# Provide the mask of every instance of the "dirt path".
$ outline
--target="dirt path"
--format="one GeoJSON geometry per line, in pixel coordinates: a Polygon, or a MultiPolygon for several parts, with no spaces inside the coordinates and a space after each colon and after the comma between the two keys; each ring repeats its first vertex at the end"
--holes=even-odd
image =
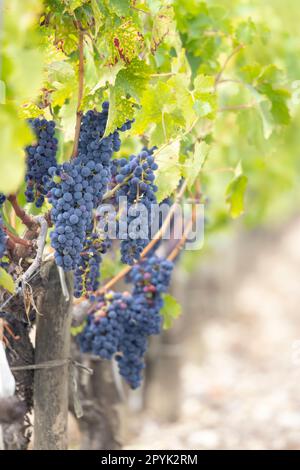
{"type": "MultiPolygon", "coordinates": [[[[158,418],[145,414],[139,425],[138,436],[130,441],[125,448],[130,449],[300,449],[300,241],[300,221],[296,221],[279,237],[261,242],[259,251],[255,249],[249,258],[251,262],[236,260],[230,280],[231,289],[228,293],[228,279],[226,283],[226,294],[231,300],[217,299],[222,312],[221,316],[213,312],[195,326],[192,338],[187,338],[186,343],[187,358],[180,371],[182,394],[179,420],[172,424],[159,423],[158,418]]],[[[247,250],[244,246],[239,255],[244,252],[247,259],[247,250]]],[[[222,274],[222,265],[217,268],[222,274]]]]}

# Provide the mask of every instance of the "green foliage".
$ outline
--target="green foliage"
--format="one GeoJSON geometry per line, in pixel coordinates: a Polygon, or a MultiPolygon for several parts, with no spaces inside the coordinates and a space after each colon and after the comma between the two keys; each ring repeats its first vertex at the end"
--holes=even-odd
{"type": "Polygon", "coordinates": [[[239,217],[244,211],[244,195],[246,190],[248,179],[245,175],[239,175],[230,183],[227,189],[226,194],[226,200],[230,207],[230,215],[234,218],[239,217]]]}
{"type": "Polygon", "coordinates": [[[15,292],[15,288],[14,281],[11,275],[6,272],[1,266],[0,269],[0,286],[1,286],[8,291],[13,294],[15,292]]]}
{"type": "Polygon", "coordinates": [[[202,167],[207,157],[208,157],[209,147],[205,142],[196,142],[194,148],[194,152],[191,158],[188,159],[186,166],[183,173],[187,181],[188,187],[191,191],[195,181],[198,177],[200,173],[202,167]]]}
{"type": "Polygon", "coordinates": [[[156,175],[156,183],[158,187],[157,198],[158,202],[162,201],[173,193],[176,189],[180,180],[181,176],[181,171],[179,163],[179,153],[180,145],[178,141],[176,141],[168,145],[167,145],[155,154],[155,159],[158,165],[158,169],[156,175]]]}
{"type": "Polygon", "coordinates": [[[36,95],[42,82],[43,54],[39,47],[40,41],[40,35],[37,27],[38,17],[42,6],[40,0],[31,0],[21,3],[16,0],[11,0],[5,11],[1,44],[2,48],[1,53],[2,57],[1,62],[3,76],[0,110],[0,136],[1,144],[0,167],[0,191],[7,193],[16,191],[22,182],[25,171],[24,152],[23,148],[29,142],[32,137],[26,123],[20,120],[19,112],[23,103],[36,95]]]}
{"type": "Polygon", "coordinates": [[[164,301],[163,307],[161,311],[161,314],[163,318],[163,328],[166,330],[171,328],[173,324],[174,320],[175,320],[181,315],[182,311],[182,310],[180,305],[174,297],[169,294],[163,294],[163,303],[164,301]]]}

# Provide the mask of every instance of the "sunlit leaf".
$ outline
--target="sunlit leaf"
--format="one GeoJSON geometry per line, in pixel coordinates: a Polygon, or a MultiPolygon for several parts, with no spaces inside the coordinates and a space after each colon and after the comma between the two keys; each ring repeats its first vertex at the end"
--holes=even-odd
{"type": "Polygon", "coordinates": [[[229,206],[230,215],[234,218],[238,217],[244,213],[244,197],[247,185],[248,179],[246,176],[241,174],[232,181],[230,183],[226,191],[226,200],[229,206]]]}
{"type": "Polygon", "coordinates": [[[129,14],[130,8],[130,0],[108,0],[108,4],[110,9],[118,15],[121,16],[126,16],[129,14]]]}
{"type": "Polygon", "coordinates": [[[203,142],[196,142],[193,155],[188,159],[186,160],[184,172],[187,182],[189,190],[191,189],[200,172],[204,162],[207,157],[209,151],[209,147],[206,143],[202,141],[203,142]]]}
{"type": "Polygon", "coordinates": [[[156,184],[158,187],[157,198],[158,202],[160,202],[172,194],[177,187],[179,183],[181,176],[181,172],[180,167],[178,162],[179,158],[179,150],[180,146],[179,142],[175,142],[158,151],[154,154],[156,163],[158,164],[158,169],[156,173],[156,184]]]}
{"type": "Polygon", "coordinates": [[[162,5],[153,20],[153,27],[151,41],[151,52],[154,54],[164,39],[170,32],[173,22],[174,13],[172,5],[162,5]]]}
{"type": "Polygon", "coordinates": [[[15,287],[14,280],[11,275],[6,272],[1,266],[0,269],[0,286],[1,286],[8,291],[13,294],[15,291],[15,287]]]}
{"type": "Polygon", "coordinates": [[[162,295],[163,299],[163,306],[160,312],[163,318],[163,328],[166,330],[172,327],[175,319],[176,320],[181,315],[182,311],[181,305],[178,302],[174,297],[169,294],[164,294],[162,295]]]}

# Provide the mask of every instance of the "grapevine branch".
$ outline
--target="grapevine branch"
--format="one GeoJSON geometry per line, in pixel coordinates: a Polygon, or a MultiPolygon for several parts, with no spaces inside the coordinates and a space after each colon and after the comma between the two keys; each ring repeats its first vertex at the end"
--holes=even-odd
{"type": "Polygon", "coordinates": [[[46,241],[48,226],[47,222],[45,218],[41,216],[38,216],[33,220],[40,225],[40,232],[37,241],[37,251],[36,256],[33,262],[24,274],[18,280],[18,285],[24,285],[24,283],[28,282],[31,277],[35,272],[41,266],[43,253],[46,241]]]}
{"type": "Polygon", "coordinates": [[[16,246],[15,242],[12,239],[8,238],[7,241],[7,246],[9,250],[14,251],[14,250],[16,246]]]}
{"type": "Polygon", "coordinates": [[[195,206],[193,206],[191,219],[190,220],[187,225],[185,229],[182,237],[179,241],[178,243],[168,256],[167,259],[170,261],[174,261],[183,247],[189,235],[193,225],[196,219],[196,210],[195,206]]]}
{"type": "Polygon", "coordinates": [[[23,223],[25,225],[29,228],[27,229],[32,229],[36,224],[34,218],[29,215],[19,206],[16,195],[9,195],[7,199],[9,200],[17,216],[23,223]]]}
{"type": "Polygon", "coordinates": [[[131,177],[131,175],[127,176],[122,183],[119,183],[112,188],[112,189],[107,191],[103,196],[102,201],[108,200],[109,199],[123,186],[128,182],[131,177]]]}
{"type": "Polygon", "coordinates": [[[218,74],[216,75],[215,82],[215,90],[219,83],[224,72],[228,64],[233,57],[241,50],[245,47],[243,44],[241,44],[235,48],[232,52],[226,59],[218,74]]]}
{"type": "Polygon", "coordinates": [[[11,241],[12,240],[15,244],[19,244],[22,245],[26,247],[28,247],[32,246],[32,242],[30,240],[26,240],[21,238],[9,231],[9,229],[5,227],[3,227],[4,232],[7,234],[11,241]]]}
{"type": "Polygon", "coordinates": [[[84,80],[84,47],[83,43],[84,35],[83,31],[79,29],[79,36],[78,49],[79,55],[78,78],[78,96],[77,103],[76,120],[74,140],[73,148],[72,153],[72,158],[76,157],[78,152],[78,148],[80,129],[82,114],[81,108],[81,104],[83,96],[84,80]]]}

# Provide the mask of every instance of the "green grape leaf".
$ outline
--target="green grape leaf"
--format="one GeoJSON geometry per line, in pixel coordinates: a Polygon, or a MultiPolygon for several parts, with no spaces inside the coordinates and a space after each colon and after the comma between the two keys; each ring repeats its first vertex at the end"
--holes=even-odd
{"type": "Polygon", "coordinates": [[[123,16],[129,16],[130,10],[130,0],[108,0],[108,4],[111,11],[112,11],[117,15],[122,17],[123,16]]]}
{"type": "Polygon", "coordinates": [[[210,119],[214,119],[216,114],[217,108],[217,103],[216,94],[214,88],[214,78],[210,76],[199,74],[194,81],[194,88],[193,95],[195,99],[194,105],[193,107],[197,115],[202,118],[206,117],[210,119]]]}
{"type": "Polygon", "coordinates": [[[193,99],[192,95],[187,88],[187,80],[186,76],[181,74],[166,81],[159,81],[152,86],[148,86],[141,100],[141,109],[137,112],[136,121],[133,127],[133,132],[137,134],[142,134],[148,131],[151,133],[150,145],[160,146],[174,138],[178,137],[181,131],[185,132],[196,118],[196,114],[193,109],[193,99]]]}
{"type": "Polygon", "coordinates": [[[239,43],[246,44],[252,44],[253,41],[256,34],[256,26],[250,18],[249,17],[247,21],[242,21],[237,27],[235,34],[236,38],[239,43]]]}
{"type": "Polygon", "coordinates": [[[35,118],[41,116],[42,112],[42,111],[36,104],[32,103],[25,103],[19,108],[18,113],[19,117],[24,120],[31,118],[35,118]]]}
{"type": "Polygon", "coordinates": [[[175,298],[169,294],[164,294],[162,295],[163,301],[163,306],[160,313],[161,313],[163,320],[163,329],[167,330],[171,328],[175,319],[179,318],[182,312],[182,310],[181,306],[175,298]]]}
{"type": "Polygon", "coordinates": [[[172,73],[177,74],[183,74],[190,78],[191,74],[191,68],[184,50],[182,49],[177,52],[177,56],[172,58],[171,65],[171,67],[172,73]]]}
{"type": "Polygon", "coordinates": [[[189,76],[184,74],[177,74],[168,80],[168,85],[173,91],[176,97],[176,107],[172,103],[170,108],[167,103],[164,106],[164,111],[171,114],[173,112],[181,114],[184,119],[185,124],[184,125],[186,129],[190,127],[196,118],[196,114],[194,108],[194,100],[193,93],[189,90],[190,80],[189,76]]]}
{"type": "Polygon", "coordinates": [[[179,142],[174,142],[155,152],[154,154],[155,160],[158,165],[158,169],[156,173],[156,177],[155,182],[158,187],[157,196],[157,201],[160,202],[169,196],[174,192],[178,186],[181,176],[181,172],[179,164],[179,152],[180,146],[179,142]]]}
{"type": "Polygon", "coordinates": [[[0,286],[1,286],[12,294],[15,292],[15,286],[13,277],[9,274],[1,267],[0,268],[0,286]]]}
{"type": "Polygon", "coordinates": [[[257,63],[252,63],[254,64],[248,64],[244,66],[239,69],[239,72],[244,80],[248,83],[252,83],[254,80],[258,78],[261,73],[262,69],[261,65],[257,63]]]}
{"type": "Polygon", "coordinates": [[[245,175],[241,174],[237,177],[232,181],[231,181],[227,188],[226,193],[226,201],[229,205],[229,209],[231,217],[236,218],[244,213],[244,197],[247,185],[248,179],[245,175]]]}
{"type": "Polygon", "coordinates": [[[142,60],[134,59],[129,65],[129,66],[120,70],[116,78],[115,87],[121,89],[124,95],[128,94],[133,97],[138,101],[139,101],[146,86],[149,79],[151,70],[149,66],[142,60]]]}
{"type": "Polygon", "coordinates": [[[74,92],[74,83],[76,80],[75,72],[71,64],[66,61],[56,61],[49,64],[48,69],[48,85],[49,89],[53,90],[51,94],[51,102],[53,107],[57,106],[62,107],[66,100],[70,98],[74,92]]]}
{"type": "Polygon", "coordinates": [[[98,0],[91,0],[91,6],[95,23],[95,35],[97,36],[98,33],[103,23],[104,19],[103,15],[99,6],[98,0]]]}
{"type": "Polygon", "coordinates": [[[150,46],[152,54],[154,54],[164,39],[170,32],[173,26],[174,11],[172,5],[163,5],[156,14],[153,19],[153,27],[152,31],[151,44],[150,46]]]}
{"type": "Polygon", "coordinates": [[[134,100],[126,97],[126,95],[122,95],[121,91],[117,88],[113,88],[110,92],[109,102],[110,102],[108,118],[105,132],[104,137],[115,131],[119,127],[120,127],[128,120],[133,119],[134,115],[134,109],[135,104],[134,100]]]}
{"type": "Polygon", "coordinates": [[[73,80],[73,86],[74,84],[75,76],[75,72],[72,66],[69,61],[64,60],[60,60],[62,61],[54,61],[49,64],[47,68],[48,76],[48,78],[51,83],[54,82],[58,82],[63,83],[66,81],[73,80]]]}
{"type": "Polygon", "coordinates": [[[186,160],[184,170],[184,174],[186,178],[189,190],[191,189],[200,172],[203,165],[208,155],[210,147],[207,143],[203,141],[201,142],[196,142],[193,154],[191,158],[186,160]]]}
{"type": "Polygon", "coordinates": [[[195,77],[194,81],[194,85],[195,91],[206,95],[214,92],[214,87],[215,81],[214,77],[210,76],[207,76],[203,74],[200,74],[195,77]]]}
{"type": "Polygon", "coordinates": [[[65,142],[73,141],[74,137],[76,118],[77,102],[77,98],[75,94],[69,101],[61,107],[60,114],[61,122],[64,134],[65,142]]]}
{"type": "Polygon", "coordinates": [[[273,117],[276,124],[287,125],[289,124],[291,119],[289,110],[287,102],[290,98],[290,94],[288,90],[280,88],[275,88],[269,83],[263,83],[257,87],[258,91],[268,97],[271,103],[271,112],[273,117]]]}
{"type": "Polygon", "coordinates": [[[108,66],[102,67],[101,71],[100,72],[100,77],[96,84],[92,89],[91,88],[90,94],[94,94],[98,90],[108,85],[115,85],[116,80],[117,76],[120,71],[124,66],[124,64],[120,62],[118,62],[118,63],[112,66],[108,66]]]}
{"type": "Polygon", "coordinates": [[[110,105],[107,125],[105,135],[107,135],[112,132],[118,127],[121,127],[128,119],[132,119],[134,116],[134,105],[139,102],[148,82],[150,74],[150,67],[143,61],[135,59],[125,68],[121,69],[117,75],[115,82],[115,86],[110,90],[110,105]],[[130,95],[132,99],[129,98],[130,95]]]}
{"type": "Polygon", "coordinates": [[[133,59],[138,58],[144,47],[144,38],[135,24],[130,19],[116,28],[111,28],[105,38],[106,40],[104,45],[108,51],[108,55],[109,55],[107,63],[113,65],[120,61],[128,65],[133,59]]]}
{"type": "Polygon", "coordinates": [[[88,1],[86,0],[64,0],[64,2],[66,5],[69,11],[72,13],[78,8],[82,6],[83,5],[88,1]]]}
{"type": "Polygon", "coordinates": [[[263,131],[264,138],[267,140],[270,138],[274,129],[274,121],[271,113],[269,107],[269,102],[265,100],[258,102],[258,110],[262,121],[263,131]]]}
{"type": "Polygon", "coordinates": [[[266,66],[265,66],[262,71],[259,77],[259,82],[278,82],[284,78],[283,75],[283,71],[274,64],[270,64],[266,66]]]}

